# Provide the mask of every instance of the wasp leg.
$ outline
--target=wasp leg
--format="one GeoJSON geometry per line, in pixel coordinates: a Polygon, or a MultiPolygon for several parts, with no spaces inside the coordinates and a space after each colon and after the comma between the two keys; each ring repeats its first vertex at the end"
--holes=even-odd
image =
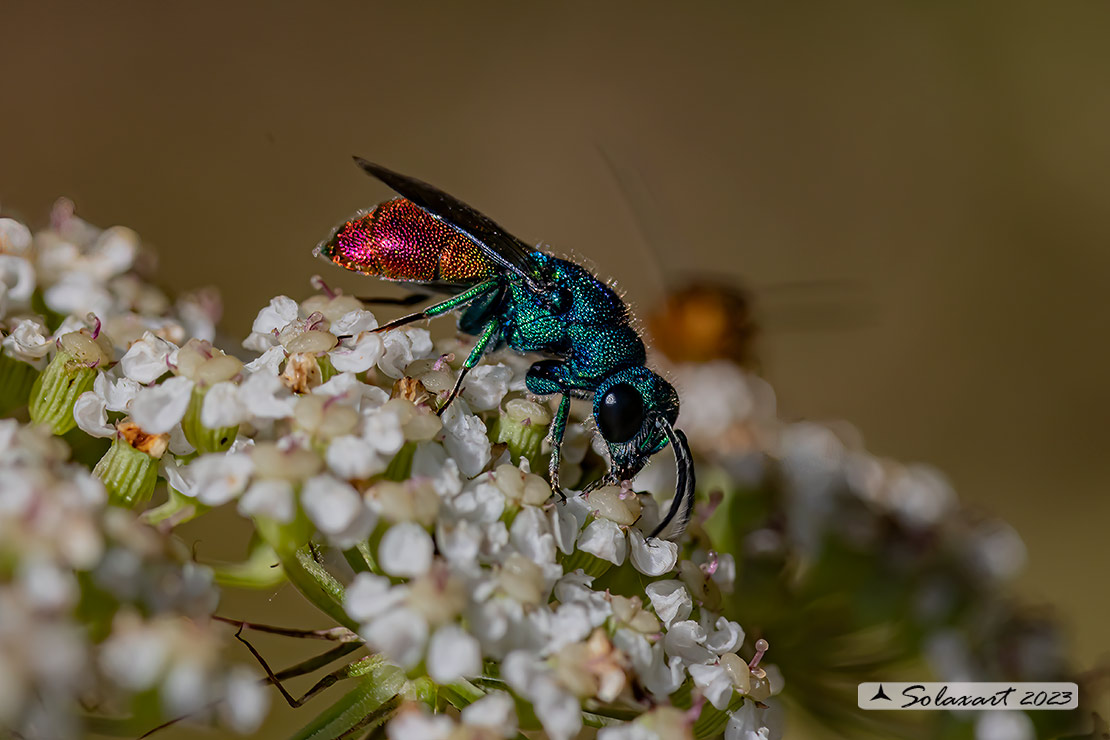
{"type": "Polygon", "coordinates": [[[552,488],[565,501],[565,497],[559,485],[558,469],[561,458],[561,446],[569,415],[570,399],[588,397],[588,393],[584,388],[574,386],[568,377],[568,369],[564,361],[556,360],[543,360],[532,364],[526,376],[526,385],[529,391],[537,395],[552,395],[558,393],[563,396],[550,428],[549,436],[552,446],[552,457],[549,466],[549,475],[552,488]]]}
{"type": "Polygon", "coordinates": [[[440,303],[435,304],[420,312],[396,319],[378,327],[374,332],[380,332],[396,328],[425,319],[433,318],[463,307],[477,298],[497,288],[499,283],[495,280],[489,280],[473,287],[440,303]]]}
{"type": "Polygon", "coordinates": [[[436,411],[437,415],[442,415],[443,413],[457,396],[461,390],[464,379],[470,370],[478,363],[493,339],[498,333],[500,326],[499,322],[495,317],[487,323],[474,347],[463,364],[456,382],[444,404],[436,411]]]}
{"type": "Polygon", "coordinates": [[[559,469],[561,458],[561,446],[569,417],[570,403],[570,398],[569,394],[564,394],[561,400],[551,425],[548,438],[552,446],[552,451],[549,463],[549,478],[552,489],[559,496],[562,501],[566,501],[566,496],[562,491],[559,481],[559,469]]]}

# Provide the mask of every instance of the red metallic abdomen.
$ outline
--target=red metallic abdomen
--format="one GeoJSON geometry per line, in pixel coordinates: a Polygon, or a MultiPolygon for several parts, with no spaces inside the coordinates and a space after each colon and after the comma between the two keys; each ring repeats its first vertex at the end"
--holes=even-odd
{"type": "Polygon", "coordinates": [[[315,253],[346,269],[389,280],[426,283],[439,282],[458,284],[475,283],[493,275],[496,269],[478,246],[462,232],[438,220],[403,197],[382,203],[365,214],[360,214],[338,227],[331,237],[316,248],[315,253]]]}

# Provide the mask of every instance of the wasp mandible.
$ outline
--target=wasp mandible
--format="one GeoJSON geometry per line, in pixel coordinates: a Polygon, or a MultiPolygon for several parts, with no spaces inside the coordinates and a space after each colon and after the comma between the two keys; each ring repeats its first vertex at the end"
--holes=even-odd
{"type": "Polygon", "coordinates": [[[459,310],[459,330],[478,338],[440,412],[456,398],[468,373],[486,352],[504,344],[519,352],[537,352],[548,357],[532,364],[526,375],[526,388],[537,396],[562,395],[548,434],[553,449],[549,469],[552,488],[565,500],[558,481],[560,450],[573,398],[593,399],[593,419],[609,453],[610,471],[582,491],[629,480],[639,472],[650,457],[670,443],[677,463],[677,489],[668,511],[650,535],[654,537],[675,523],[673,534],[684,528],[693,502],[695,473],[685,434],[674,428],[680,399],[672,385],[646,367],[646,345],[633,327],[630,309],[610,287],[581,266],[530,247],[478,211],[433,186],[355,156],[357,165],[402,196],[356,214],[316,247],[313,253],[346,269],[451,295],[446,300],[378,327],[379,332],[459,310]]]}

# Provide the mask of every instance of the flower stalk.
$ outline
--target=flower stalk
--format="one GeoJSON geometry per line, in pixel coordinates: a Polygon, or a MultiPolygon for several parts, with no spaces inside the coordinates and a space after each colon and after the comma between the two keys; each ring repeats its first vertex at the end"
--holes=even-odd
{"type": "Polygon", "coordinates": [[[239,425],[212,429],[203,425],[201,419],[204,402],[209,388],[197,384],[193,389],[189,403],[182,421],[182,429],[186,438],[196,449],[200,454],[223,452],[230,448],[238,433],[239,425]]]}
{"type": "Polygon", "coordinates": [[[32,390],[39,373],[34,367],[27,363],[0,353],[0,415],[5,415],[27,404],[32,390]]]}
{"type": "Polygon", "coordinates": [[[357,733],[363,735],[386,723],[402,704],[401,692],[405,683],[405,677],[401,670],[374,656],[368,660],[366,673],[359,681],[356,687],[294,735],[290,740],[320,740],[353,736],[357,733]]]}

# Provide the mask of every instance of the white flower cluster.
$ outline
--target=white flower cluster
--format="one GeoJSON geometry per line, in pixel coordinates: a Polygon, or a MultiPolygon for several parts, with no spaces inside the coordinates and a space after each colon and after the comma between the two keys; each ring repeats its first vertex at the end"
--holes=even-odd
{"type": "MultiPolygon", "coordinates": [[[[12,577],[72,622],[77,573],[89,572],[89,583],[118,603],[96,657],[65,665],[72,681],[87,663],[111,684],[136,693],[158,689],[164,716],[203,710],[219,696],[237,697],[219,705],[228,724],[249,731],[266,711],[247,672],[218,673],[220,640],[205,626],[216,601],[204,569],[186,565],[147,588],[152,566],[134,553],[165,536],[137,523],[128,511],[150,499],[158,479],[168,482],[169,500],[145,516],[166,531],[212,507],[231,505],[254,523],[257,533],[306,597],[408,673],[443,686],[464,685],[481,694],[455,718],[405,710],[393,720],[388,732],[402,737],[405,725],[427,724],[429,737],[460,731],[511,735],[517,727],[508,692],[529,704],[549,738],[569,740],[592,718],[607,717],[604,737],[621,737],[614,717],[640,714],[634,737],[707,737],[699,721],[732,738],[768,737],[763,704],[783,684],[776,670],[740,659],[745,631],[721,614],[721,593],[732,591],[733,558],[645,537],[660,517],[652,496],[609,487],[560,504],[545,480],[529,471],[551,412],[522,394],[525,363],[512,356],[488,358],[469,375],[462,393],[441,416],[435,411],[456,382],[458,342],[434,345],[426,329],[406,328],[377,333],[378,321],[358,300],[327,290],[302,302],[279,295],[257,314],[242,355],[215,348],[212,303],[198,295],[172,305],[140,277],[142,251],[134,234],[124,229],[95,230],[60,203],[50,229],[34,236],[13,221],[0,219],[4,372],[32,371],[36,381],[25,400],[39,432],[17,424],[13,433],[67,449],[46,427],[76,447],[110,443],[90,476],[75,469],[64,487],[56,476],[26,495],[35,507],[46,497],[68,501],[67,487],[83,487],[96,523],[84,540],[73,523],[55,547],[76,550],[41,566],[26,532],[13,534],[14,559],[32,575],[12,577]],[[132,548],[108,547],[104,526],[124,517],[134,531],[132,548]],[[313,560],[321,546],[343,554],[338,568],[313,560]],[[154,594],[168,601],[141,610],[133,604],[154,594]]],[[[581,463],[587,451],[582,424],[571,423],[569,464],[581,463]]],[[[14,711],[23,711],[28,690],[6,692],[14,711]]],[[[24,674],[6,670],[0,653],[0,681],[24,674]]]]}
{"type": "MultiPolygon", "coordinates": [[[[1046,620],[1028,617],[1021,607],[999,597],[1003,587],[1023,569],[1026,553],[1021,537],[1008,523],[962,508],[948,481],[935,468],[879,458],[866,450],[858,434],[850,425],[783,421],[776,415],[774,391],[763,381],[730,361],[677,365],[672,372],[684,398],[679,424],[688,434],[704,475],[717,466],[735,483],[766,498],[765,506],[778,514],[773,521],[749,522],[739,546],[753,562],[765,559],[800,565],[803,571],[818,572],[830,542],[853,550],[889,568],[890,584],[872,583],[867,588],[889,591],[891,587],[905,590],[910,612],[892,600],[891,624],[912,624],[915,644],[898,647],[923,653],[938,680],[970,681],[1051,679],[1067,672],[1064,644],[1059,628],[1046,620]],[[1000,673],[1000,656],[1006,656],[1007,673],[1000,673]]],[[[1034,727],[1026,715],[1018,713],[1003,730],[1016,740],[1035,737],[1034,727]]],[[[977,719],[978,733],[987,736],[997,717],[977,719]]],[[[665,469],[644,471],[664,478],[650,485],[667,486],[665,469]]]]}
{"type": "MultiPolygon", "coordinates": [[[[783,495],[789,507],[788,543],[766,531],[752,534],[757,549],[792,546],[812,558],[822,539],[831,529],[860,543],[874,539],[878,521],[887,517],[904,530],[920,536],[928,532],[944,540],[943,548],[968,565],[969,573],[991,588],[1012,579],[1025,565],[1025,548],[1017,532],[1001,520],[968,520],[948,482],[938,470],[926,465],[909,465],[877,457],[864,448],[857,432],[845,423],[830,425],[807,421],[787,422],[777,417],[774,391],[764,380],[725,360],[677,366],[673,371],[684,398],[678,425],[687,431],[693,450],[725,468],[736,480],[756,483],[766,478],[773,467],[781,474],[783,495]],[[845,506],[844,497],[855,499],[857,507],[845,506]]],[[[665,466],[651,472],[666,474],[665,466]]],[[[665,479],[652,485],[666,485],[665,479]]]]}
{"type": "Polygon", "coordinates": [[[138,520],[132,512],[106,506],[105,487],[82,466],[68,461],[69,448],[43,428],[0,419],[0,729],[10,728],[26,738],[66,738],[80,735],[75,712],[76,701],[126,710],[134,697],[154,691],[168,714],[201,711],[231,691],[244,699],[236,704],[220,704],[221,715],[231,727],[252,731],[264,715],[268,699],[253,670],[228,668],[220,653],[227,635],[208,619],[218,600],[209,569],[192,564],[173,542],[138,520]]]}
{"type": "Polygon", "coordinates": [[[83,327],[90,312],[99,318],[118,351],[125,351],[131,343],[147,332],[181,344],[188,336],[212,341],[221,310],[219,299],[211,290],[182,295],[175,303],[143,277],[153,266],[153,257],[141,245],[135,233],[124,226],[101,230],[76,217],[71,202],[63,200],[55,204],[50,228],[34,234],[24,225],[10,218],[0,218],[0,328],[3,333],[3,354],[42,369],[54,346],[54,338],[83,327]]]}

